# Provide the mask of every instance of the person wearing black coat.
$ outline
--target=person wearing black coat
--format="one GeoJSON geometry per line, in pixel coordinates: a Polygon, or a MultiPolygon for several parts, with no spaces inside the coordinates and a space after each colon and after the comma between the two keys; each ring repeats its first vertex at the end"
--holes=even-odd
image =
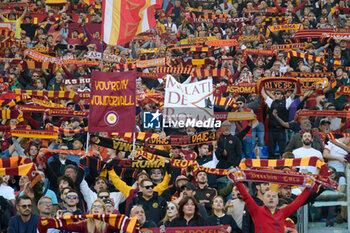
{"type": "Polygon", "coordinates": [[[195,198],[191,196],[187,196],[182,199],[179,204],[179,212],[178,217],[173,220],[170,224],[170,227],[178,227],[197,226],[205,226],[207,225],[205,220],[200,216],[199,211],[199,207],[198,203],[195,198]]]}
{"type": "Polygon", "coordinates": [[[224,200],[222,196],[216,196],[212,201],[212,205],[213,215],[209,216],[206,221],[207,221],[207,225],[213,226],[222,225],[230,225],[230,228],[227,229],[228,232],[233,233],[240,233],[241,231],[232,216],[225,213],[224,208],[225,210],[225,204],[224,200]]]}
{"type": "Polygon", "coordinates": [[[222,124],[222,132],[219,138],[216,152],[215,153],[216,156],[219,161],[218,165],[217,163],[217,168],[226,169],[230,167],[234,167],[238,166],[241,160],[241,154],[242,148],[241,141],[251,128],[250,124],[240,132],[236,135],[232,135],[231,132],[231,128],[232,124],[228,121],[224,121],[222,124]]]}
{"type": "Polygon", "coordinates": [[[137,195],[131,202],[129,206],[126,214],[129,215],[132,208],[136,205],[141,205],[145,211],[145,213],[147,220],[151,220],[155,223],[157,224],[165,217],[167,204],[166,200],[158,195],[157,193],[153,191],[153,184],[151,180],[147,178],[141,181],[140,186],[140,191],[137,195]]]}

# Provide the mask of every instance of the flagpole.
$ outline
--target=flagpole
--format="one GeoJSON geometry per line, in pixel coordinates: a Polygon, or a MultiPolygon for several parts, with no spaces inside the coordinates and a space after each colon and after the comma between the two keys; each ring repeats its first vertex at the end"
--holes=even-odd
{"type": "Polygon", "coordinates": [[[133,145],[132,150],[135,150],[135,145],[136,141],[135,136],[135,132],[133,132],[133,145]]]}
{"type": "Polygon", "coordinates": [[[87,139],[86,146],[86,154],[88,154],[89,148],[89,143],[90,135],[88,131],[87,133],[87,137],[86,141],[87,139]]]}
{"type": "Polygon", "coordinates": [[[103,51],[104,53],[103,44],[103,40],[101,40],[101,46],[102,44],[101,49],[101,58],[100,67],[102,73],[103,70],[103,51]]]}

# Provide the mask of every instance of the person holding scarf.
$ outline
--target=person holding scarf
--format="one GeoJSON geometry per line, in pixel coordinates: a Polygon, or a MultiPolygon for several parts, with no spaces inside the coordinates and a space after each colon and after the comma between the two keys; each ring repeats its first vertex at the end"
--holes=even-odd
{"type": "Polygon", "coordinates": [[[269,158],[274,158],[276,143],[279,147],[279,153],[281,157],[286,147],[286,134],[285,129],[275,117],[273,114],[274,109],[277,109],[278,112],[283,121],[287,121],[289,113],[289,108],[292,103],[294,97],[297,90],[295,86],[294,92],[286,99],[285,99],[283,90],[276,90],[273,95],[268,93],[263,87],[261,91],[262,96],[265,100],[266,103],[269,108],[269,116],[268,139],[268,146],[269,158]]]}
{"type": "MultiPolygon", "coordinates": [[[[252,217],[254,223],[255,229],[255,233],[269,233],[273,232],[280,233],[285,233],[284,225],[285,219],[294,213],[300,206],[304,204],[306,200],[309,196],[311,192],[308,188],[305,188],[303,192],[290,204],[283,208],[277,208],[278,202],[279,202],[278,195],[275,191],[271,190],[267,191],[264,195],[264,206],[258,206],[254,200],[247,191],[243,184],[240,182],[235,184],[243,198],[252,217]]],[[[315,182],[314,178],[310,176],[308,178],[315,182]]],[[[230,170],[235,174],[236,169],[230,170]]]]}

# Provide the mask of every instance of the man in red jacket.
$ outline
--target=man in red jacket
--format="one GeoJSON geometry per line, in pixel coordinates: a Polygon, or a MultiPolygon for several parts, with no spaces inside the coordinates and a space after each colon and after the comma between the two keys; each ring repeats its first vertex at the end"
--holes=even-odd
{"type": "Polygon", "coordinates": [[[255,233],[284,233],[284,223],[285,219],[295,212],[300,206],[304,204],[310,193],[310,190],[306,188],[304,190],[292,203],[285,207],[280,209],[277,208],[278,200],[278,194],[274,191],[270,190],[265,193],[264,198],[264,206],[257,205],[253,198],[249,194],[242,183],[237,183],[236,185],[244,200],[249,211],[252,217],[255,227],[255,233]]]}

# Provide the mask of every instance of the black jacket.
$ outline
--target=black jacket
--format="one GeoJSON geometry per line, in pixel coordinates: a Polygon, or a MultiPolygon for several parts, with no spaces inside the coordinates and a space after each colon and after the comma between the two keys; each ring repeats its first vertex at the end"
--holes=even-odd
{"type": "Polygon", "coordinates": [[[157,224],[165,217],[167,204],[166,200],[158,195],[155,191],[153,197],[149,200],[144,199],[142,196],[142,192],[139,192],[136,197],[132,200],[129,206],[127,211],[127,215],[129,215],[131,210],[133,206],[138,205],[142,205],[144,209],[146,217],[147,220],[151,220],[157,224]]]}
{"type": "Polygon", "coordinates": [[[204,206],[209,214],[211,213],[211,208],[212,210],[211,203],[211,199],[212,201],[214,197],[217,196],[217,192],[216,189],[211,188],[207,186],[205,188],[201,189],[200,188],[196,189],[196,194],[194,196],[198,202],[201,200],[209,200],[210,202],[205,204],[205,206],[204,206]]]}
{"type": "Polygon", "coordinates": [[[217,168],[226,169],[232,166],[234,167],[238,166],[241,160],[241,153],[242,149],[241,142],[238,137],[230,134],[231,135],[225,135],[221,134],[219,138],[218,145],[218,147],[215,153],[216,156],[219,161],[217,165],[217,168]],[[224,154],[224,150],[226,150],[228,154],[224,155],[224,154]]]}
{"type": "Polygon", "coordinates": [[[228,215],[226,214],[222,217],[217,217],[216,215],[212,215],[208,217],[206,221],[208,226],[226,225],[230,225],[232,229],[231,233],[240,233],[241,231],[238,226],[237,224],[231,215],[228,215]]]}
{"type": "Polygon", "coordinates": [[[45,170],[45,174],[49,180],[51,189],[57,194],[59,194],[58,190],[58,186],[57,179],[64,174],[65,167],[68,165],[72,165],[77,166],[77,163],[74,162],[67,159],[64,166],[57,157],[52,162],[48,164],[46,169],[45,170]]]}
{"type": "Polygon", "coordinates": [[[201,217],[194,217],[196,218],[192,218],[187,225],[187,221],[183,218],[176,218],[170,223],[170,227],[179,227],[196,226],[205,226],[207,225],[205,220],[201,217]]]}

